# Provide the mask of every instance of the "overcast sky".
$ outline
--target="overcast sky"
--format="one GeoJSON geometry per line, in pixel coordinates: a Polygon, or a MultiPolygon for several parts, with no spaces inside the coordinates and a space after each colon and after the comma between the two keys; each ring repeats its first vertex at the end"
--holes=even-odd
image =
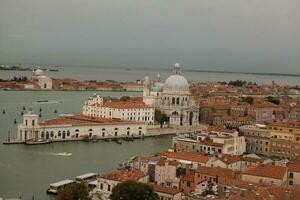
{"type": "Polygon", "coordinates": [[[167,67],[178,60],[188,68],[211,70],[300,73],[300,0],[295,0],[0,0],[0,62],[21,63],[48,63],[64,65],[72,64],[86,66],[92,65],[101,66],[132,67],[167,67]]]}

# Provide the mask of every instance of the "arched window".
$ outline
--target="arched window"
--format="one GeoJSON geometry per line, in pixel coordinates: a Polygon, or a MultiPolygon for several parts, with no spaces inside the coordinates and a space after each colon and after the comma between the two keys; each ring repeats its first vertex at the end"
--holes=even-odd
{"type": "Polygon", "coordinates": [[[176,104],[175,103],[175,97],[173,97],[172,100],[172,105],[176,104]]]}
{"type": "Polygon", "coordinates": [[[75,132],[79,132],[79,129],[76,129],[75,132]]]}
{"type": "Polygon", "coordinates": [[[89,129],[89,131],[94,131],[91,129],[89,129]]]}
{"type": "Polygon", "coordinates": [[[179,97],[177,97],[176,104],[179,104],[179,97]]]}

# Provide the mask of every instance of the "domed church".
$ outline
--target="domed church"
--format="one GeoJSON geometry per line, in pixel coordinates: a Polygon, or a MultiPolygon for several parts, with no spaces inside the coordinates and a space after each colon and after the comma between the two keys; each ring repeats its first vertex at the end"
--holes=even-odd
{"type": "Polygon", "coordinates": [[[160,75],[157,76],[157,80],[152,84],[151,84],[149,76],[145,77],[143,89],[143,100],[145,104],[153,106],[158,109],[165,113],[169,118],[169,125],[174,127],[179,126],[197,126],[199,123],[199,108],[190,92],[189,88],[189,84],[185,77],[181,75],[181,68],[179,63],[176,63],[173,68],[173,74],[168,77],[164,83],[160,80],[160,75]]]}

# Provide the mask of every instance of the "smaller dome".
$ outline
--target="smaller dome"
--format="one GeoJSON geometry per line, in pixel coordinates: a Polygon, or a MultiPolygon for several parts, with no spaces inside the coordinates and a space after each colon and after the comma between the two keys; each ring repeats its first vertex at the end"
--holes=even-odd
{"type": "Polygon", "coordinates": [[[43,74],[43,70],[42,70],[39,68],[35,70],[34,73],[34,74],[39,76],[43,74]]]}
{"type": "Polygon", "coordinates": [[[152,90],[156,92],[160,92],[162,89],[164,84],[160,82],[155,82],[152,88],[152,90]]]}
{"type": "Polygon", "coordinates": [[[179,68],[180,66],[180,64],[178,62],[174,64],[174,68],[175,67],[179,68]]]}

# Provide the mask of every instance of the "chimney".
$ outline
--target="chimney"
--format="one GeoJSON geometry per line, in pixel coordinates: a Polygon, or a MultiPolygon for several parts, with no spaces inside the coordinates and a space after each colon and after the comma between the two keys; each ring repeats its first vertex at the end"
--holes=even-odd
{"type": "Polygon", "coordinates": [[[242,187],[241,192],[241,197],[245,197],[246,195],[246,189],[243,189],[242,187]]]}
{"type": "Polygon", "coordinates": [[[276,197],[272,194],[270,194],[269,197],[270,200],[276,200],[276,197]]]}
{"type": "Polygon", "coordinates": [[[286,189],[284,196],[284,200],[290,200],[291,198],[291,193],[290,195],[291,192],[287,190],[286,189]]]}
{"type": "Polygon", "coordinates": [[[255,199],[257,200],[261,200],[260,194],[258,193],[256,193],[256,195],[255,199]]]}
{"type": "Polygon", "coordinates": [[[230,192],[231,191],[227,190],[225,192],[225,197],[228,198],[229,198],[230,194],[230,192]]]}

